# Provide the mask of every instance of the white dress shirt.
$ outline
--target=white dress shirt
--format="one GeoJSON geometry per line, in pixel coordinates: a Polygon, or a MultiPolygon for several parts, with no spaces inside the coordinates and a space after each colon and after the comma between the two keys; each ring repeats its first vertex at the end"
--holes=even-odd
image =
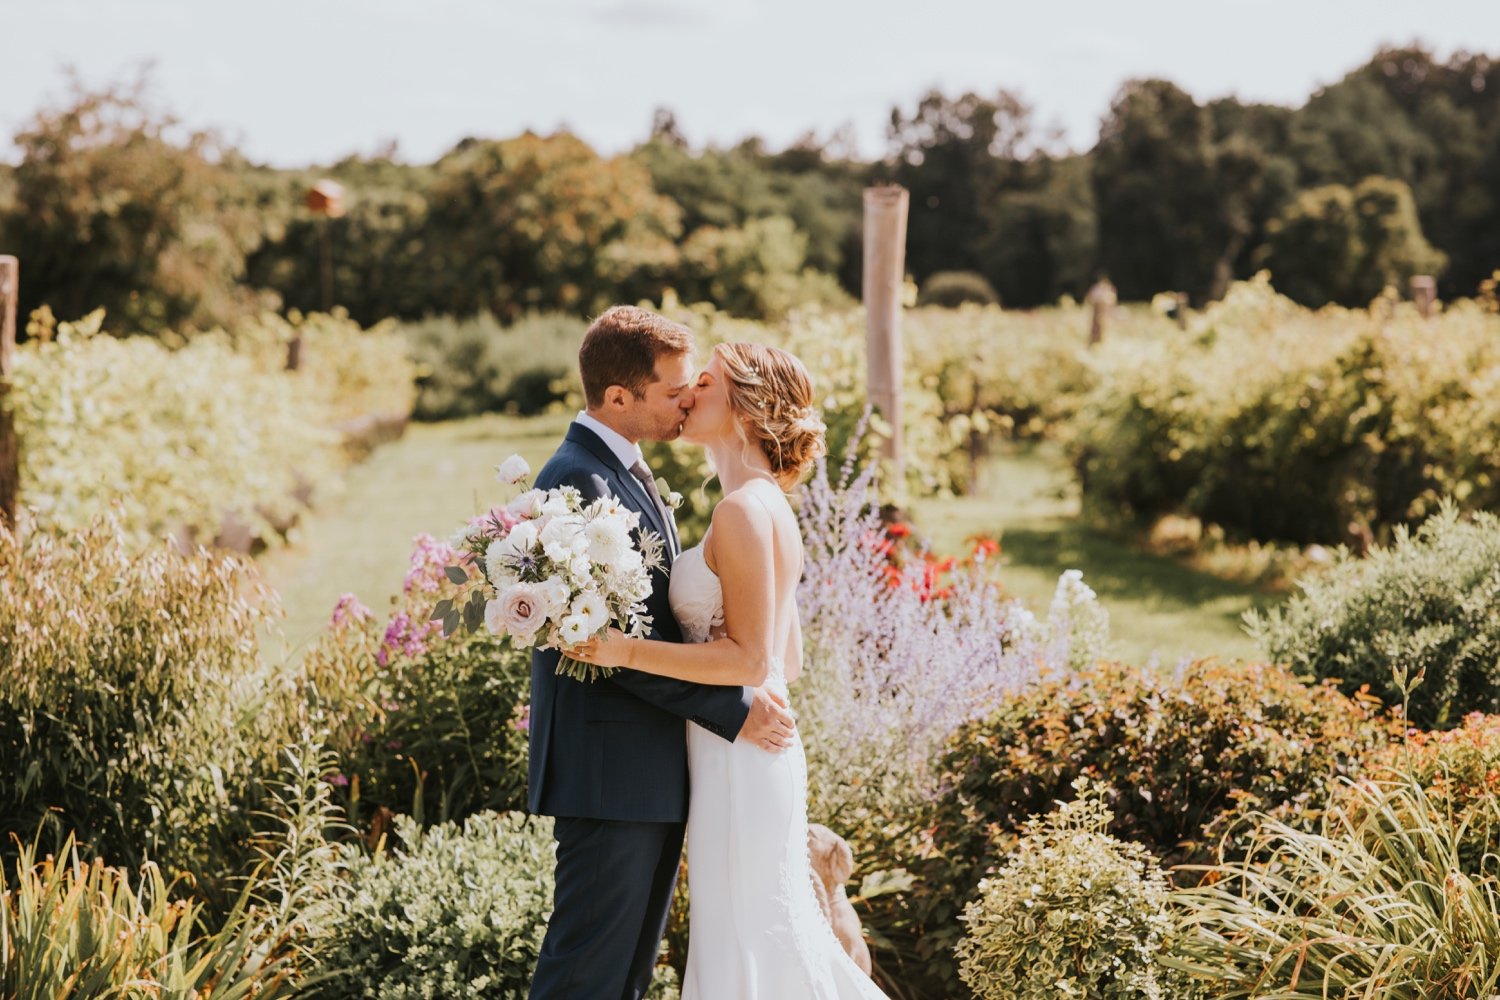
{"type": "Polygon", "coordinates": [[[631,442],[622,435],[585,411],[580,411],[575,421],[593,432],[604,442],[625,469],[629,470],[636,461],[643,461],[643,453],[638,443],[631,442]]]}

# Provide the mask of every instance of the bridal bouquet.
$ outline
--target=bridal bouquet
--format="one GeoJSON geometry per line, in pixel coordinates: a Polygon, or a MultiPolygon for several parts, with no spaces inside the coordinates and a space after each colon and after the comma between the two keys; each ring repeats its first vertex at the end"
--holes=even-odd
{"type": "MultiPolygon", "coordinates": [[[[462,624],[471,632],[483,628],[522,647],[562,649],[602,636],[612,624],[633,636],[644,636],[652,625],[644,603],[652,591],[650,573],[663,565],[663,542],[655,533],[643,532],[639,549],[632,540],[640,517],[612,497],[585,503],[577,490],[566,486],[549,490],[526,488],[531,471],[521,456],[512,456],[499,466],[497,479],[524,489],[512,501],[474,519],[453,538],[453,546],[464,555],[460,565],[447,567],[446,576],[458,586],[475,583],[466,596],[440,601],[431,616],[449,636],[462,624]],[[470,567],[478,569],[480,580],[474,581],[470,567]]],[[[613,671],[562,656],[557,672],[588,681],[613,671]]]]}

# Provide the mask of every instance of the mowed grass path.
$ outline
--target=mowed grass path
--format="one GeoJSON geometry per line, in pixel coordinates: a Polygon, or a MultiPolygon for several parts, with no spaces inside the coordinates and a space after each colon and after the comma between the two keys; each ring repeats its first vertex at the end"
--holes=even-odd
{"type": "MultiPolygon", "coordinates": [[[[997,454],[985,468],[979,496],[920,501],[913,510],[918,525],[939,553],[963,552],[968,536],[986,534],[1002,538],[1005,586],[1040,614],[1045,614],[1058,576],[1069,567],[1081,569],[1110,612],[1115,655],[1143,665],[1154,656],[1167,667],[1186,656],[1250,657],[1255,649],[1239,626],[1244,610],[1272,603],[1276,598],[1187,568],[1171,560],[1147,555],[1081,526],[1067,468],[1046,451],[1020,450],[997,454]]],[[[351,591],[377,611],[399,590],[414,536],[424,532],[442,538],[508,492],[493,477],[493,467],[511,453],[520,453],[537,469],[559,442],[571,414],[528,419],[494,416],[442,424],[413,424],[403,439],[383,447],[349,474],[342,495],[324,500],[301,525],[291,545],[260,560],[272,584],[281,594],[287,617],[282,629],[292,656],[317,637],[340,594],[351,591]]]]}

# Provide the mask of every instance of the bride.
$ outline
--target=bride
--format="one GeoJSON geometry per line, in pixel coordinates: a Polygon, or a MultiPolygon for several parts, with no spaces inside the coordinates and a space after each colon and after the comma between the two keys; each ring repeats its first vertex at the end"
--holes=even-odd
{"type": "MultiPolygon", "coordinates": [[[[802,669],[802,642],[795,592],[804,566],[799,524],[786,495],[823,450],[824,426],[814,410],[811,382],[800,360],[779,349],[746,342],[719,346],[695,385],[695,400],[680,437],[706,447],[724,491],[702,544],[679,555],[670,578],[670,603],[688,641],[684,644],[629,638],[616,631],[569,653],[581,660],[707,684],[766,686],[784,697],[802,669]]],[[[805,754],[794,733],[789,751],[774,755],[777,744],[728,743],[688,724],[688,756],[691,787],[687,834],[690,899],[688,963],[682,989],[683,1000],[837,1000],[884,996],[844,952],[816,902],[808,851],[805,754]]]]}

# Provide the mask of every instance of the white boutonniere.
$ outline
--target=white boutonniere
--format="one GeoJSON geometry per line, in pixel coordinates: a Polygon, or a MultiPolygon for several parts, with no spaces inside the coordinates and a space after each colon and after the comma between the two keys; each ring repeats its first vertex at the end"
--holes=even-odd
{"type": "Polygon", "coordinates": [[[675,511],[680,508],[684,501],[683,495],[670,489],[666,479],[658,476],[655,480],[655,485],[658,495],[669,510],[675,511]]]}

